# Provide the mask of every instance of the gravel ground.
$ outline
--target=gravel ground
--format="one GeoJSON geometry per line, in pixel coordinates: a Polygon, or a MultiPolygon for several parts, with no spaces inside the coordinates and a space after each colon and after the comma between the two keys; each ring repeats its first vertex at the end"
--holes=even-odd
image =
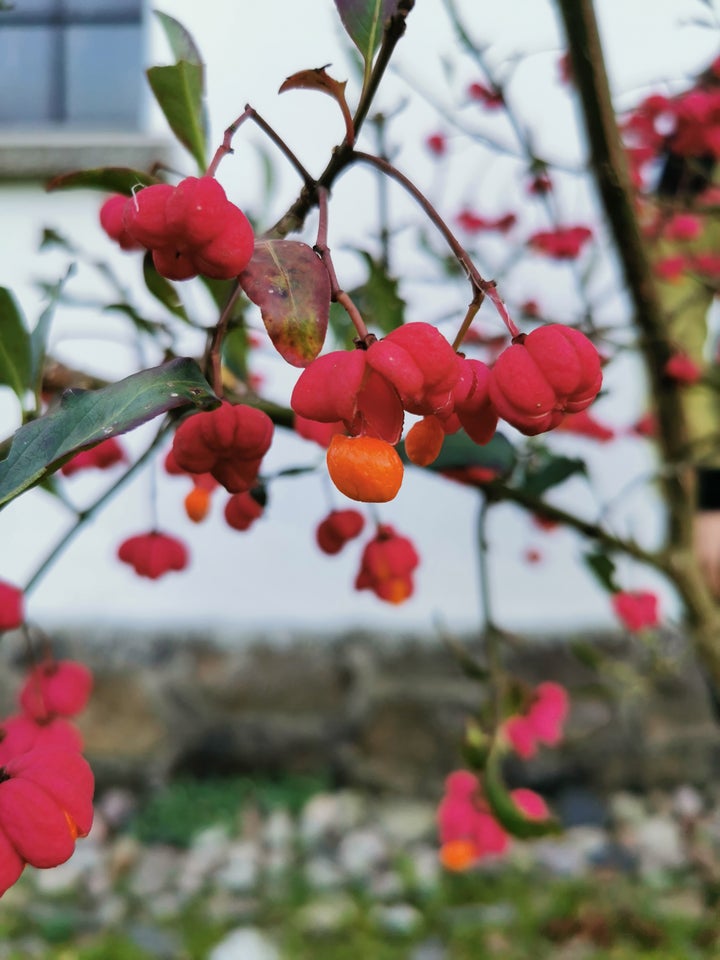
{"type": "MultiPolygon", "coordinates": [[[[360,923],[379,937],[406,939],[401,956],[416,960],[447,960],[452,954],[428,921],[426,905],[442,912],[444,928],[470,923],[501,928],[514,926],[519,908],[512,895],[492,903],[452,902],[437,857],[434,805],[413,798],[373,798],[351,790],[316,793],[294,808],[275,802],[270,810],[246,801],[217,823],[198,822],[198,830],[188,832],[184,846],[152,840],[152,832],[163,834],[163,807],[150,821],[131,792],[114,788],[99,798],[94,828],[66,864],[47,872],[27,869],[20,883],[6,894],[0,905],[0,958],[50,957],[48,943],[66,944],[55,956],[70,960],[87,955],[67,945],[121,933],[136,952],[97,952],[98,959],[204,957],[210,960],[276,960],[305,953],[287,952],[285,924],[304,942],[325,941],[360,923]],[[189,947],[181,928],[192,917],[202,916],[204,943],[189,947]]],[[[561,836],[514,844],[502,863],[481,864],[473,874],[502,886],[503,873],[555,882],[626,878],[651,890],[657,904],[672,888],[674,905],[685,917],[702,920],[707,885],[720,877],[720,807],[708,796],[686,785],[672,792],[643,797],[621,792],[604,801],[576,788],[556,798],[566,827],[561,836]]],[[[192,815],[197,802],[190,793],[186,799],[192,815]]]]}

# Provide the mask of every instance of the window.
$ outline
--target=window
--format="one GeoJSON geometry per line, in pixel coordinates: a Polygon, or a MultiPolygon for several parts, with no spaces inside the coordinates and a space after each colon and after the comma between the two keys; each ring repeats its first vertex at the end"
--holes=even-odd
{"type": "Polygon", "coordinates": [[[0,10],[0,126],[7,128],[35,128],[62,127],[67,129],[132,131],[140,129],[144,65],[142,0],[15,0],[12,9],[0,10]]]}

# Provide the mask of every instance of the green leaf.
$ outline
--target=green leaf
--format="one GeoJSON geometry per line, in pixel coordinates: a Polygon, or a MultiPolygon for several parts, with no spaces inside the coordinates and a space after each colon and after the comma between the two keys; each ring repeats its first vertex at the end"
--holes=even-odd
{"type": "Polygon", "coordinates": [[[499,754],[496,742],[489,754],[483,773],[482,780],[483,792],[494,816],[498,821],[511,835],[521,838],[533,838],[561,832],[560,824],[554,818],[540,819],[530,819],[520,810],[504,783],[501,775],[499,754]]]}
{"type": "Polygon", "coordinates": [[[75,272],[75,265],[71,264],[66,273],[58,282],[51,286],[48,292],[49,300],[30,335],[31,364],[30,383],[38,398],[41,390],[43,370],[47,353],[47,346],[51,323],[58,302],[60,302],[65,284],[75,272]]]}
{"type": "Polygon", "coordinates": [[[0,507],[37,484],[79,451],[92,447],[109,437],[121,434],[172,409],[189,405],[204,409],[216,408],[220,402],[209,387],[195,361],[189,358],[178,358],[151,369],[145,370],[107,387],[95,391],[68,390],[62,395],[59,404],[42,417],[28,423],[14,434],[6,459],[0,462],[0,507]]]}
{"type": "Polygon", "coordinates": [[[350,292],[350,296],[369,327],[387,334],[404,323],[405,302],[398,293],[398,281],[389,275],[384,265],[376,261],[366,251],[360,251],[368,267],[368,276],[366,282],[350,292]]]}
{"type": "Polygon", "coordinates": [[[584,561],[600,585],[610,593],[615,593],[620,589],[615,580],[616,568],[615,564],[609,555],[599,550],[595,550],[585,554],[583,558],[584,561]]]}
{"type": "Polygon", "coordinates": [[[193,64],[202,65],[202,58],[192,35],[178,20],[163,12],[155,10],[155,14],[163,28],[176,61],[183,60],[193,64]]]}
{"type": "Polygon", "coordinates": [[[152,254],[147,252],[143,261],[143,276],[148,291],[170,312],[187,323],[190,322],[176,286],[160,275],[155,268],[152,258],[152,254]]]}
{"type": "Polygon", "coordinates": [[[310,246],[298,241],[270,240],[257,242],[252,259],[238,279],[249,299],[260,307],[263,320],[273,344],[286,362],[299,367],[306,367],[320,353],[326,335],[330,302],[330,282],[326,268],[310,246]]]}
{"type": "MultiPolygon", "coordinates": [[[[206,288],[215,304],[220,311],[224,310],[230,298],[233,294],[237,282],[235,279],[229,280],[219,280],[207,277],[201,274],[199,278],[206,288]]],[[[238,298],[233,309],[229,320],[243,316],[243,307],[240,301],[243,298],[238,298]]]]}
{"type": "Polygon", "coordinates": [[[161,182],[160,179],[144,172],[122,167],[104,167],[61,174],[50,180],[46,186],[47,191],[78,188],[93,189],[119,194],[132,195],[134,189],[161,182]]]}
{"type": "Polygon", "coordinates": [[[346,31],[359,50],[367,70],[381,42],[386,21],[397,12],[398,0],[335,0],[335,4],[346,31]]]}
{"type": "Polygon", "coordinates": [[[55,247],[74,254],[76,250],[67,238],[52,228],[44,228],[39,249],[43,250],[55,247]]]}
{"type": "Polygon", "coordinates": [[[240,380],[244,381],[247,377],[248,369],[247,361],[249,349],[247,330],[243,324],[238,324],[228,331],[222,342],[222,362],[232,374],[240,380]]]}
{"type": "Polygon", "coordinates": [[[174,134],[196,160],[199,169],[202,173],[206,168],[206,142],[204,118],[204,67],[200,64],[182,60],[173,65],[152,67],[146,71],[152,91],[174,134]]]}
{"type": "Polygon", "coordinates": [[[560,484],[572,476],[579,474],[585,474],[587,470],[585,462],[581,459],[555,455],[545,448],[541,448],[534,456],[525,473],[520,489],[533,496],[540,496],[549,489],[560,484]]]}
{"type": "Polygon", "coordinates": [[[439,456],[427,469],[440,472],[468,467],[484,467],[495,471],[498,475],[505,476],[511,472],[515,464],[516,456],[514,446],[500,433],[496,433],[488,443],[481,446],[476,443],[461,429],[457,433],[448,435],[445,439],[439,456]]]}
{"type": "Polygon", "coordinates": [[[0,383],[11,387],[22,403],[25,392],[31,387],[31,349],[30,336],[22,314],[11,292],[6,287],[0,287],[0,383]]]}

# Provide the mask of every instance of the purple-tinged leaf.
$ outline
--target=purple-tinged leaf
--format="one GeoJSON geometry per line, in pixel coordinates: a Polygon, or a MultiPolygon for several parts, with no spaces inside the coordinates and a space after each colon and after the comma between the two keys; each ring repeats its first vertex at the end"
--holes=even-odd
{"type": "Polygon", "coordinates": [[[195,361],[189,358],[178,358],[151,369],[142,371],[109,386],[96,390],[65,390],[58,405],[46,414],[22,426],[13,436],[7,457],[0,462],[0,507],[38,483],[73,455],[96,445],[109,437],[121,434],[172,409],[193,405],[201,409],[218,407],[219,401],[210,388],[195,361]]]}
{"type": "Polygon", "coordinates": [[[385,22],[398,11],[398,0],[335,0],[336,6],[346,31],[361,53],[367,69],[382,39],[385,22]]]}
{"type": "Polygon", "coordinates": [[[271,240],[258,242],[252,259],[238,279],[249,299],[259,307],[268,333],[275,347],[284,359],[293,366],[304,367],[311,363],[322,349],[327,329],[331,292],[328,274],[320,259],[308,245],[298,241],[271,240]]]}
{"type": "Polygon", "coordinates": [[[196,43],[191,33],[175,18],[156,9],[155,14],[164,29],[167,39],[176,62],[183,60],[200,65],[203,61],[196,43]]]}

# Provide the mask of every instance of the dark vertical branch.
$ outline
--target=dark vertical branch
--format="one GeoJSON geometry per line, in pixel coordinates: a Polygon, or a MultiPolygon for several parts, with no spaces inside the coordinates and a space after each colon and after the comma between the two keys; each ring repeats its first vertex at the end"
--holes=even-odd
{"type": "Polygon", "coordinates": [[[684,602],[696,650],[716,687],[720,686],[720,616],[692,554],[693,471],[687,459],[687,445],[678,386],[662,373],[671,352],[666,336],[666,326],[649,259],[635,214],[629,173],[615,117],[592,0],[558,0],[558,6],[565,26],[574,80],[582,105],[594,176],[631,300],[658,421],[658,442],[665,466],[661,477],[664,499],[668,513],[668,551],[673,580],[684,602]]]}
{"type": "Polygon", "coordinates": [[[685,546],[689,544],[691,527],[690,523],[692,471],[686,462],[687,445],[677,384],[664,376],[664,367],[671,353],[666,337],[666,327],[649,259],[634,210],[631,182],[614,112],[592,0],[558,0],[567,36],[574,80],[581,101],[589,144],[591,165],[609,227],[613,237],[634,311],[636,324],[641,334],[641,346],[658,416],[660,444],[664,460],[669,466],[663,477],[664,491],[669,510],[670,539],[672,543],[685,546]]]}

